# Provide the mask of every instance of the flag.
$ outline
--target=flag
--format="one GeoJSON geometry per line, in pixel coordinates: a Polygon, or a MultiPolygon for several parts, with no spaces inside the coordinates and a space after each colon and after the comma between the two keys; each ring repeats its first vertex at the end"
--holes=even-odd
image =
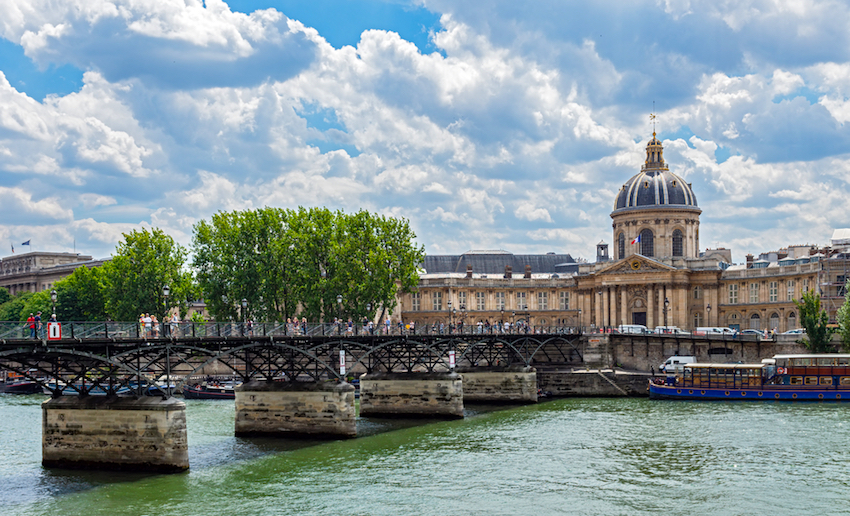
{"type": "Polygon", "coordinates": [[[640,243],[640,235],[639,235],[633,240],[632,240],[631,244],[633,245],[637,243],[640,243]]]}
{"type": "Polygon", "coordinates": [[[30,244],[30,240],[26,240],[28,241],[22,243],[21,245],[23,246],[25,245],[29,246],[30,244]]]}
{"type": "Polygon", "coordinates": [[[11,244],[11,251],[13,255],[14,253],[14,246],[15,245],[11,244]]]}

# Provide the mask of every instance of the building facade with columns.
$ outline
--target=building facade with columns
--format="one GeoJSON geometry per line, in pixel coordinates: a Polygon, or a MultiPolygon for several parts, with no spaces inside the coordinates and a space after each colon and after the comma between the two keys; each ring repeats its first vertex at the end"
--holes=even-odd
{"type": "Polygon", "coordinates": [[[75,269],[81,266],[96,267],[103,264],[104,260],[93,260],[91,256],[87,256],[73,253],[37,252],[31,252],[5,257],[0,260],[0,287],[5,288],[13,295],[23,292],[38,292],[52,288],[55,282],[73,273],[75,269]]]}
{"type": "Polygon", "coordinates": [[[794,246],[761,255],[757,261],[750,256],[745,264],[733,265],[731,249],[699,249],[700,206],[690,184],[669,170],[663,155],[663,146],[654,133],[646,147],[646,158],[638,173],[627,180],[617,194],[611,214],[613,250],[605,242],[598,244],[595,263],[578,263],[568,255],[512,255],[502,251],[501,261],[490,252],[471,252],[458,256],[426,256],[417,291],[399,298],[400,319],[417,325],[522,322],[538,327],[555,326],[608,327],[637,323],[648,327],[673,326],[686,330],[707,326],[784,331],[798,327],[798,312],[795,303],[806,290],[818,289],[821,293],[826,282],[844,285],[850,254],[850,249],[794,246]],[[828,261],[842,261],[827,268],[828,261]]]}

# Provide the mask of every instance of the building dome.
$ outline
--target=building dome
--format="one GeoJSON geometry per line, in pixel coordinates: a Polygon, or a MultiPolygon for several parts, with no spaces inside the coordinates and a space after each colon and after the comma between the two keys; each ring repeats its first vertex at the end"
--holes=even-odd
{"type": "Polygon", "coordinates": [[[628,210],[640,208],[676,207],[698,209],[697,201],[690,185],[677,175],[670,172],[663,158],[663,147],[653,132],[653,137],[648,143],[646,149],[646,160],[639,173],[628,180],[619,191],[615,201],[614,211],[628,210]]]}

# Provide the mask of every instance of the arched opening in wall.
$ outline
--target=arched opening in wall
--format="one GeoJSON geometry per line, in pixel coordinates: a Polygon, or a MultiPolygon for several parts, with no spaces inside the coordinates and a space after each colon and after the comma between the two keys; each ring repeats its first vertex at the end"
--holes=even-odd
{"type": "Polygon", "coordinates": [[[752,329],[761,329],[760,315],[756,313],[750,317],[749,322],[749,328],[752,329]]]}
{"type": "Polygon", "coordinates": [[[693,315],[693,328],[695,328],[703,326],[703,314],[700,312],[695,312],[693,315]]]}
{"type": "Polygon", "coordinates": [[[618,252],[617,259],[621,259],[625,258],[625,236],[623,232],[620,232],[618,236],[618,252]]]}
{"type": "Polygon", "coordinates": [[[727,326],[735,330],[740,330],[740,324],[741,319],[738,313],[732,312],[727,318],[727,326]]]}
{"type": "Polygon", "coordinates": [[[679,257],[683,256],[683,234],[681,230],[677,229],[673,231],[672,240],[672,255],[675,257],[679,257]]]}
{"type": "Polygon", "coordinates": [[[654,257],[654,239],[653,232],[648,228],[642,230],[639,235],[640,241],[640,254],[647,257],[654,257]]]}
{"type": "Polygon", "coordinates": [[[796,315],[794,312],[790,312],[787,319],[788,320],[788,324],[786,330],[786,331],[794,329],[798,328],[797,327],[797,320],[796,315]]]}
{"type": "Polygon", "coordinates": [[[770,316],[769,321],[769,329],[774,330],[778,330],[779,328],[779,321],[780,319],[778,314],[773,312],[770,316]]]}

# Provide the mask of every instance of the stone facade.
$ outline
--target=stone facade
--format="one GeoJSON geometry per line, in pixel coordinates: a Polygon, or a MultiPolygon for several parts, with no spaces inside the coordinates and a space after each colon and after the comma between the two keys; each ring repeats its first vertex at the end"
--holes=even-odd
{"type": "Polygon", "coordinates": [[[501,402],[534,403],[538,402],[537,372],[534,367],[513,367],[509,368],[479,370],[471,369],[457,369],[462,378],[463,398],[464,402],[501,402]]]}
{"type": "Polygon", "coordinates": [[[23,292],[37,292],[51,289],[55,282],[73,273],[76,268],[82,266],[95,267],[103,264],[103,260],[93,260],[91,256],[69,253],[31,252],[18,255],[8,256],[0,260],[0,287],[6,288],[13,295],[23,292]]]}
{"type": "Polygon", "coordinates": [[[151,397],[137,399],[126,397],[67,396],[43,402],[42,461],[45,467],[109,469],[137,471],[177,472],[189,469],[185,403],[172,398],[167,400],[151,397]]]}

